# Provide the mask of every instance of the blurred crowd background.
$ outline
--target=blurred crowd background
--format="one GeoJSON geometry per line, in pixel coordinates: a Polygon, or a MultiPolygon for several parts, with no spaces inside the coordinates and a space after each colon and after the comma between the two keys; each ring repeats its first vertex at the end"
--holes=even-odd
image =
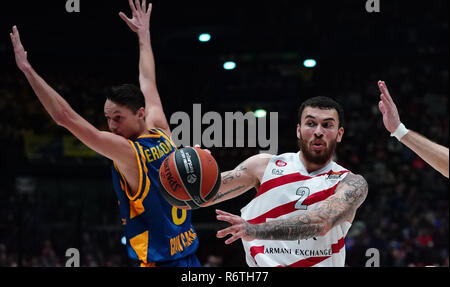
{"type": "MultiPolygon", "coordinates": [[[[365,177],[369,185],[369,195],[359,210],[346,238],[347,266],[364,266],[367,260],[366,249],[378,248],[381,266],[449,266],[449,211],[448,180],[396,140],[385,130],[377,107],[379,96],[377,80],[386,81],[405,126],[448,148],[449,123],[448,110],[448,0],[414,3],[403,1],[381,1],[381,13],[366,13],[363,1],[286,1],[256,3],[224,2],[171,3],[154,1],[151,25],[152,42],[155,55],[158,87],[167,117],[181,110],[192,116],[193,103],[201,103],[202,112],[245,112],[261,109],[278,113],[278,153],[297,152],[296,129],[298,106],[309,97],[323,95],[333,97],[344,107],[346,123],[343,141],[338,147],[336,157],[338,163],[365,177]],[[305,58],[314,58],[318,64],[313,69],[301,65],[305,58]],[[202,44],[197,38],[203,31],[211,34],[211,41],[202,44]],[[235,70],[223,70],[222,65],[228,59],[236,62],[235,70]]],[[[123,83],[138,83],[138,50],[136,37],[117,15],[120,10],[129,14],[128,1],[91,1],[82,1],[81,13],[66,13],[63,5],[32,3],[18,14],[16,4],[2,10],[0,20],[0,266],[65,266],[67,248],[79,248],[82,266],[132,266],[126,255],[117,202],[111,185],[110,161],[90,150],[50,119],[21,73],[15,66],[8,35],[11,25],[17,24],[32,65],[79,113],[99,129],[107,130],[103,107],[108,87],[123,83]],[[40,11],[52,15],[50,19],[38,17],[40,11]]],[[[193,220],[200,242],[197,254],[203,266],[246,266],[243,249],[239,242],[228,246],[214,236],[223,225],[216,221],[213,207],[193,211],[193,220]]],[[[231,148],[211,147],[211,151],[223,171],[231,169],[250,156],[260,152],[260,148],[231,148]]],[[[236,214],[255,195],[255,189],[239,197],[215,206],[236,214]]]]}

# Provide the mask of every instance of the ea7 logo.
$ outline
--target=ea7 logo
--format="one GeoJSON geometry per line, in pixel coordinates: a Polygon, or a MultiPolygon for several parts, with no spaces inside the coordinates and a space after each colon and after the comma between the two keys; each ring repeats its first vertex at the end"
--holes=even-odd
{"type": "Polygon", "coordinates": [[[283,174],[283,170],[277,169],[272,169],[272,174],[275,175],[282,175],[283,174]]]}
{"type": "Polygon", "coordinates": [[[380,12],[380,0],[367,0],[365,5],[366,11],[370,13],[375,12],[380,12]]]}

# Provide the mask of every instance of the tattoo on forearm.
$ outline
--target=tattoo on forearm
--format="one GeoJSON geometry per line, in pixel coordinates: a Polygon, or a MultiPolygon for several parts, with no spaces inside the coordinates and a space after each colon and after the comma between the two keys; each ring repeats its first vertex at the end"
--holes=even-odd
{"type": "Polygon", "coordinates": [[[233,180],[234,176],[233,175],[233,171],[229,171],[231,172],[227,172],[223,177],[222,175],[222,184],[226,184],[232,180],[233,180]]]}
{"type": "Polygon", "coordinates": [[[240,186],[239,186],[235,188],[229,190],[225,192],[219,193],[214,197],[212,201],[214,202],[227,195],[236,191],[243,189],[246,186],[242,185],[240,186]]]}
{"type": "Polygon", "coordinates": [[[291,240],[306,239],[321,235],[323,232],[328,230],[340,222],[344,221],[349,215],[353,214],[366,197],[368,192],[368,187],[367,183],[363,177],[359,175],[348,174],[341,182],[337,188],[344,192],[339,193],[336,191],[337,195],[323,201],[313,209],[303,214],[285,219],[268,222],[260,224],[246,224],[246,234],[264,240],[291,240]]]}
{"type": "Polygon", "coordinates": [[[319,235],[323,229],[323,223],[313,223],[309,215],[305,213],[304,215],[292,217],[285,220],[274,221],[262,224],[258,224],[256,225],[247,223],[246,234],[249,235],[254,236],[258,239],[273,240],[294,240],[311,238],[319,235]]]}
{"type": "Polygon", "coordinates": [[[239,166],[238,166],[235,172],[236,177],[240,177],[242,172],[247,170],[247,168],[245,166],[241,165],[239,166]]]}
{"type": "Polygon", "coordinates": [[[235,178],[237,178],[241,176],[243,171],[245,171],[248,169],[242,164],[238,166],[235,170],[228,172],[224,175],[222,177],[222,184],[226,184],[233,180],[235,178]]]}

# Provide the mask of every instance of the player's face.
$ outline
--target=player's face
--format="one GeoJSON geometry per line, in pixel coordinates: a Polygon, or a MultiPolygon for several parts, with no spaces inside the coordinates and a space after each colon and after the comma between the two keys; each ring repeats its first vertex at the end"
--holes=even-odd
{"type": "Polygon", "coordinates": [[[109,129],[113,133],[122,136],[128,139],[134,138],[140,135],[140,123],[139,121],[142,117],[142,111],[140,110],[135,114],[128,108],[117,104],[107,99],[105,103],[104,110],[105,116],[107,120],[109,129]]]}
{"type": "Polygon", "coordinates": [[[337,143],[341,142],[344,131],[344,129],[339,127],[339,119],[337,111],[334,109],[324,109],[309,107],[305,107],[301,116],[301,125],[297,125],[297,135],[301,151],[303,154],[305,159],[314,164],[325,164],[330,160],[334,153],[337,143]]]}

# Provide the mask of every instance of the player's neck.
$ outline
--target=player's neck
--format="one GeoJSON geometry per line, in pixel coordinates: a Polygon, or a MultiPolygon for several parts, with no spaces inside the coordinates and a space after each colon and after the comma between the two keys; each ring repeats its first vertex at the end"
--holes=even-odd
{"type": "Polygon", "coordinates": [[[145,136],[150,134],[151,133],[147,130],[143,131],[136,137],[138,138],[142,136],[145,136]]]}
{"type": "Polygon", "coordinates": [[[140,136],[149,135],[150,133],[150,131],[146,128],[142,130],[140,136]]]}
{"type": "Polygon", "coordinates": [[[141,128],[138,133],[135,133],[137,134],[129,139],[134,140],[142,136],[149,135],[150,133],[148,129],[145,126],[141,128]]]}
{"type": "Polygon", "coordinates": [[[143,136],[151,134],[150,133],[149,129],[146,124],[145,121],[141,121],[140,124],[140,132],[139,136],[143,136]]]}
{"type": "Polygon", "coordinates": [[[319,164],[313,163],[305,159],[305,158],[302,152],[300,150],[300,159],[308,173],[312,173],[313,172],[321,169],[328,165],[331,161],[332,159],[330,156],[330,158],[327,162],[323,164],[319,164]]]}

